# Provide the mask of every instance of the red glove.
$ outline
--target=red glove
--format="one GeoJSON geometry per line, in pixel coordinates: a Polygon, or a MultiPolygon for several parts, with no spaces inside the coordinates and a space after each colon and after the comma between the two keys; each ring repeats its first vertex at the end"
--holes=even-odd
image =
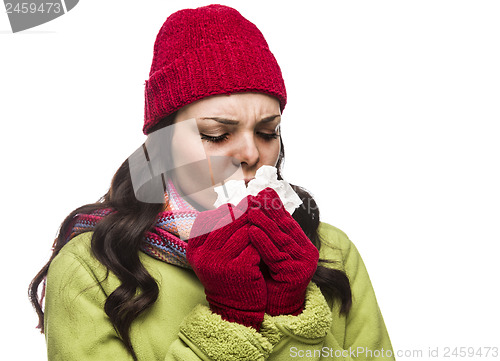
{"type": "Polygon", "coordinates": [[[266,302],[266,283],[259,268],[260,256],[251,243],[248,233],[249,227],[246,211],[248,198],[236,207],[226,204],[216,209],[200,213],[193,224],[192,234],[198,235],[188,241],[187,252],[187,259],[201,282],[205,288],[206,297],[212,311],[220,315],[224,319],[232,322],[236,322],[259,330],[261,324],[264,317],[266,302]]]}
{"type": "Polygon", "coordinates": [[[248,215],[251,226],[249,232],[252,243],[258,251],[269,272],[264,271],[267,290],[267,301],[266,312],[272,316],[284,314],[298,315],[302,312],[305,301],[305,291],[317,268],[319,253],[317,249],[305,234],[299,225],[285,209],[277,193],[272,188],[266,188],[256,196],[252,198],[248,215]]]}

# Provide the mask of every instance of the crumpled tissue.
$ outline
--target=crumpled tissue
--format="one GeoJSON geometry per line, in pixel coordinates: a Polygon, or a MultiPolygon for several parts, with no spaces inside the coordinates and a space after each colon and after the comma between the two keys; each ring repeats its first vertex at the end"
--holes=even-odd
{"type": "Polygon", "coordinates": [[[216,208],[223,204],[228,203],[236,205],[244,198],[249,195],[255,196],[264,189],[269,187],[275,190],[284,206],[284,207],[291,215],[296,208],[302,204],[302,201],[287,181],[277,179],[277,169],[272,166],[263,166],[258,169],[254,178],[245,186],[244,180],[231,180],[220,186],[214,188],[215,192],[217,193],[218,197],[214,204],[216,208]]]}

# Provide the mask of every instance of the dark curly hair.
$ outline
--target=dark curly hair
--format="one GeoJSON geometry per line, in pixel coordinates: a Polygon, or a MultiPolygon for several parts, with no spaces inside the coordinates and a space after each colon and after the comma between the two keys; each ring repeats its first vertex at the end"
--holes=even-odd
{"type": "MultiPolygon", "coordinates": [[[[96,202],[82,206],[72,211],[61,224],[51,257],[31,282],[29,286],[29,298],[38,315],[40,331],[44,332],[44,315],[38,295],[38,290],[48,272],[49,266],[66,242],[65,236],[71,228],[74,218],[79,214],[87,214],[100,209],[111,208],[116,211],[103,218],[95,227],[91,243],[92,254],[111,272],[117,276],[121,283],[107,298],[104,309],[132,356],[136,359],[129,333],[132,322],[144,311],[154,304],[159,294],[158,284],[141,263],[138,254],[144,235],[153,225],[159,212],[163,211],[164,203],[146,203],[136,200],[129,169],[128,159],[119,168],[115,174],[108,192],[96,202]],[[138,288],[142,292],[136,292],[138,288]]],[[[352,303],[349,280],[343,271],[318,265],[312,281],[317,284],[326,296],[341,300],[341,313],[348,313],[352,303]]],[[[321,244],[317,230],[319,225],[319,210],[311,194],[302,187],[291,185],[304,203],[292,215],[315,246],[319,249],[321,244]]],[[[281,170],[284,160],[284,146],[280,138],[281,148],[277,164],[278,178],[282,179],[281,170]]],[[[151,132],[174,123],[175,113],[163,119],[151,132]]]]}

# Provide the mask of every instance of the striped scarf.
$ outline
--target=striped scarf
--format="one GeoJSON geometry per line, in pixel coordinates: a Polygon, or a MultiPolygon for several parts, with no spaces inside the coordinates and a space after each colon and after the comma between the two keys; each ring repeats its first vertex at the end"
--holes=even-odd
{"type": "MultiPolygon", "coordinates": [[[[141,251],[159,260],[175,265],[186,268],[191,268],[186,258],[186,251],[187,245],[186,241],[189,237],[190,231],[195,219],[199,212],[179,195],[172,182],[168,180],[165,195],[165,208],[162,212],[158,214],[155,224],[151,230],[147,232],[140,247],[141,251]]],[[[103,218],[114,211],[111,209],[101,209],[88,214],[81,214],[76,217],[72,228],[68,233],[65,242],[66,243],[76,236],[82,233],[92,231],[97,223],[103,218]]],[[[43,278],[43,286],[39,303],[43,309],[46,287],[46,277],[43,278]]],[[[36,327],[41,329],[41,323],[36,327]]]]}
{"type": "MultiPolygon", "coordinates": [[[[159,260],[175,265],[186,268],[191,268],[186,258],[186,251],[187,245],[186,241],[189,237],[190,230],[199,211],[183,199],[176,190],[171,180],[168,180],[165,195],[165,209],[158,215],[155,223],[151,230],[147,232],[140,247],[141,251],[159,260]]],[[[76,236],[82,233],[92,231],[96,225],[100,220],[114,211],[109,208],[95,211],[89,214],[84,214],[78,215],[66,239],[67,242],[76,236]]]]}

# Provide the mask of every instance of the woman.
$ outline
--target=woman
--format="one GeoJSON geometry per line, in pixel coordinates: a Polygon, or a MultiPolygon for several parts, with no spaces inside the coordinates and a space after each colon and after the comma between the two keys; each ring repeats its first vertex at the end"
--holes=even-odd
{"type": "Polygon", "coordinates": [[[284,157],[280,128],[281,114],[286,104],[286,92],[280,69],[260,31],[234,9],[217,4],[195,9],[180,10],[168,17],[157,35],[150,77],[146,82],[144,132],[149,138],[116,172],[109,191],[97,202],[77,208],[63,221],[51,258],[30,285],[30,294],[46,336],[49,360],[286,360],[296,357],[311,359],[393,359],[390,341],[365,267],[355,247],[341,230],[319,221],[319,213],[313,199],[305,190],[294,186],[303,203],[295,211],[285,208],[286,199],[270,186],[244,198],[234,206],[227,202],[215,208],[216,189],[227,191],[230,179],[244,181],[249,187],[260,170],[275,166],[278,174],[284,157]],[[46,277],[45,315],[37,295],[38,288],[46,277]]]}

